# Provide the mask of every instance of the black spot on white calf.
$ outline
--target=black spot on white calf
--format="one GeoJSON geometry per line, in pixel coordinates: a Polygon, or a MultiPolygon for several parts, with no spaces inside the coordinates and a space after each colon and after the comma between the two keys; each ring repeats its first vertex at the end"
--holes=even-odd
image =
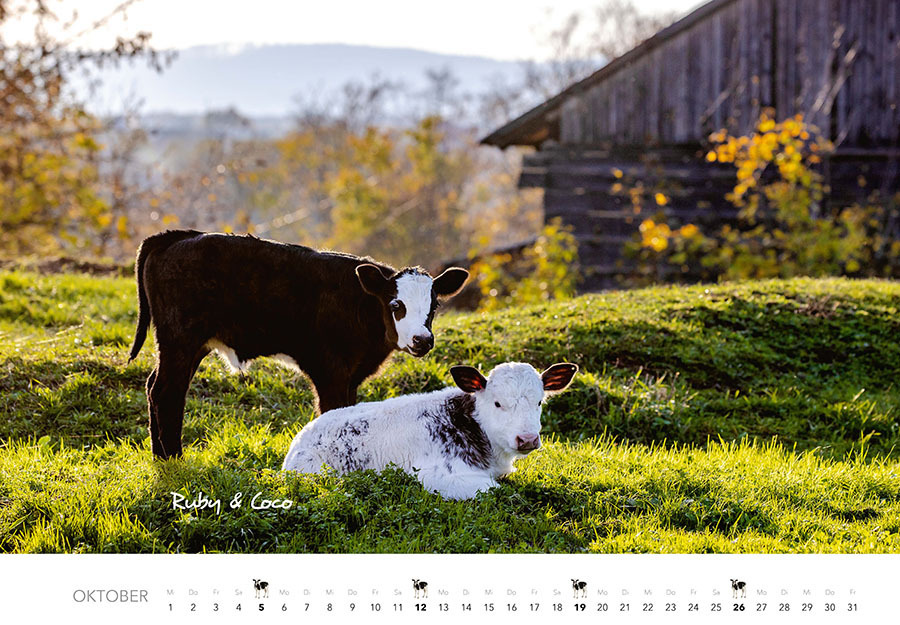
{"type": "Polygon", "coordinates": [[[393,350],[402,350],[420,358],[434,346],[431,324],[439,298],[455,294],[463,285],[469,273],[454,267],[433,279],[419,267],[399,271],[366,258],[261,240],[254,237],[203,233],[195,231],[169,231],[144,239],[138,252],[136,266],[139,315],[130,360],[138,355],[151,323],[155,326],[159,360],[146,382],[153,453],[162,458],[180,454],[185,394],[202,359],[215,349],[234,370],[243,370],[248,362],[260,356],[272,356],[307,373],[315,388],[320,412],[356,404],[358,386],[377,370],[393,350]]]}
{"type": "Polygon", "coordinates": [[[483,469],[488,467],[491,456],[491,444],[486,434],[474,417],[475,400],[470,394],[460,393],[449,397],[434,410],[425,410],[419,418],[424,422],[433,441],[439,445],[443,454],[448,458],[459,458],[472,467],[483,469]]]}
{"type": "Polygon", "coordinates": [[[366,435],[369,430],[369,424],[367,420],[361,420],[349,423],[340,429],[328,445],[328,456],[338,459],[338,466],[333,467],[343,473],[365,469],[371,460],[371,455],[364,450],[360,450],[360,438],[366,435]]]}

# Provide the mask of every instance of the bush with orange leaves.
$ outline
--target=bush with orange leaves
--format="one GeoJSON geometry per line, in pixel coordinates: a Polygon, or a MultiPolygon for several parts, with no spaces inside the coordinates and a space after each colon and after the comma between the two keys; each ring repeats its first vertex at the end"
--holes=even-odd
{"type": "Polygon", "coordinates": [[[732,137],[723,130],[709,136],[712,146],[706,156],[706,161],[734,164],[737,184],[726,197],[738,210],[739,226],[726,225],[708,236],[692,223],[675,230],[662,218],[644,220],[640,227],[640,240],[632,249],[638,260],[638,281],[677,279],[681,277],[705,279],[724,278],[729,279],[832,275],[883,276],[900,276],[900,243],[886,233],[890,223],[897,222],[900,197],[893,198],[886,204],[855,205],[837,210],[826,210],[823,200],[829,191],[816,167],[832,147],[800,114],[777,123],[768,112],[762,115],[753,133],[747,136],[732,137]]]}
{"type": "Polygon", "coordinates": [[[507,253],[486,254],[470,266],[470,273],[475,277],[482,296],[479,305],[479,310],[488,311],[509,307],[541,303],[551,300],[561,300],[573,297],[581,277],[578,266],[578,252],[577,243],[570,226],[564,226],[558,217],[544,225],[534,243],[526,247],[517,258],[507,253]]]}

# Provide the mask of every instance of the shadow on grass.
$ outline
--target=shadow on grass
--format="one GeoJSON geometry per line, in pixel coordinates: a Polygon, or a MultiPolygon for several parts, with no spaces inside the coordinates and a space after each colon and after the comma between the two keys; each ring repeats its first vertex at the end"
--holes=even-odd
{"type": "MultiPolygon", "coordinates": [[[[125,439],[137,442],[148,437],[148,421],[145,385],[149,368],[136,364],[121,366],[97,360],[60,361],[50,360],[29,361],[11,357],[0,366],[15,374],[0,377],[0,412],[9,418],[0,421],[0,439],[9,440],[49,437],[54,444],[62,442],[76,447],[102,445],[108,440],[125,439]]],[[[251,425],[265,423],[283,427],[305,423],[307,413],[314,407],[314,396],[305,378],[283,374],[271,375],[271,366],[245,376],[237,377],[203,368],[194,379],[188,392],[184,424],[184,443],[196,443],[233,420],[251,425]]]]}

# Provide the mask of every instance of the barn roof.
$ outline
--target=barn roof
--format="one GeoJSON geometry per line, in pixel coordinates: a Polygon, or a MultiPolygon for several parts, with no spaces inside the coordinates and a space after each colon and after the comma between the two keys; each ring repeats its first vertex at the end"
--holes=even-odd
{"type": "Polygon", "coordinates": [[[514,145],[528,145],[536,147],[545,140],[554,138],[558,139],[558,121],[559,109],[569,97],[602,82],[640,57],[650,52],[665,42],[736,0],[710,0],[676,22],[660,31],[631,50],[613,60],[586,78],[570,86],[555,96],[514,119],[482,139],[480,143],[504,148],[514,145]]]}

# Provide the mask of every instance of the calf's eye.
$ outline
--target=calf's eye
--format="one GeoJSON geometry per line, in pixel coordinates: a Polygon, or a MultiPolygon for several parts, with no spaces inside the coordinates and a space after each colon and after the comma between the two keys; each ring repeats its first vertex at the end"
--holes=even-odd
{"type": "Polygon", "coordinates": [[[400,303],[396,300],[394,300],[390,302],[390,309],[395,312],[399,310],[400,308],[400,303]]]}

